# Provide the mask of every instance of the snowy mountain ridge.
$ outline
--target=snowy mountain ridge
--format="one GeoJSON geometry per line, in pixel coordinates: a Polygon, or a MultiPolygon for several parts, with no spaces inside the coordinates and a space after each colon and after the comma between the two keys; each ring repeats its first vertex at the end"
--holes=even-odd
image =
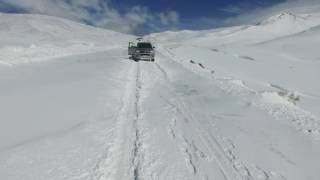
{"type": "MultiPolygon", "coordinates": [[[[207,39],[211,39],[211,45],[220,46],[238,46],[254,44],[279,38],[296,34],[307,30],[313,27],[320,25],[320,13],[299,14],[295,14],[290,12],[285,11],[272,16],[265,20],[253,25],[245,25],[233,27],[221,28],[212,30],[198,31],[181,31],[174,32],[170,31],[161,33],[157,33],[149,35],[150,39],[155,38],[159,41],[170,41],[170,39],[174,39],[174,41],[178,41],[192,44],[195,41],[197,45],[207,39]]],[[[204,44],[204,46],[210,46],[205,44],[204,44]]]]}
{"type": "Polygon", "coordinates": [[[272,30],[268,30],[271,32],[273,31],[276,32],[287,31],[288,34],[292,34],[300,32],[311,28],[320,25],[320,13],[304,14],[296,14],[289,12],[284,12],[277,15],[272,16],[266,20],[263,21],[257,24],[258,27],[267,28],[265,29],[269,28],[272,30]]]}
{"type": "MultiPolygon", "coordinates": [[[[278,21],[303,21],[307,20],[307,17],[300,15],[295,14],[290,12],[283,12],[281,13],[270,17],[266,20],[261,21],[263,22],[258,23],[258,25],[265,24],[274,23],[278,21]]],[[[309,16],[308,14],[307,16],[309,16]]]]}

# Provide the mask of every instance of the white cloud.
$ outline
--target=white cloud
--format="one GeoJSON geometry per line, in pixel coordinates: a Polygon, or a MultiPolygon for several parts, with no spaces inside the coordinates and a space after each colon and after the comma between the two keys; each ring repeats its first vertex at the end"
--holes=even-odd
{"type": "Polygon", "coordinates": [[[151,28],[158,29],[165,25],[166,27],[175,26],[179,21],[179,16],[177,12],[173,11],[158,13],[152,13],[145,7],[139,5],[132,7],[126,12],[121,14],[117,9],[113,8],[110,0],[0,0],[2,2],[24,10],[30,13],[35,13],[61,17],[70,19],[76,21],[86,22],[96,26],[114,30],[126,33],[140,33],[145,30],[142,28],[151,28]]]}
{"type": "Polygon", "coordinates": [[[242,10],[240,7],[236,6],[226,6],[228,7],[221,8],[220,11],[221,11],[233,14],[240,14],[242,10]]]}
{"type": "Polygon", "coordinates": [[[167,12],[163,12],[158,14],[159,19],[160,17],[160,21],[163,25],[178,24],[179,22],[179,16],[177,12],[173,11],[169,11],[167,12]]]}

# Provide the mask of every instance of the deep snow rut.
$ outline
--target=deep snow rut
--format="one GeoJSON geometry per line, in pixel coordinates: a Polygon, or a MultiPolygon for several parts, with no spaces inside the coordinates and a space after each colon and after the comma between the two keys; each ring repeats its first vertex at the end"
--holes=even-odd
{"type": "Polygon", "coordinates": [[[133,122],[134,132],[134,144],[132,161],[133,171],[134,180],[138,180],[140,179],[139,177],[141,173],[141,163],[142,157],[141,159],[142,154],[142,150],[141,149],[142,145],[142,141],[141,136],[142,136],[142,132],[139,128],[139,121],[140,121],[142,117],[140,104],[141,98],[141,88],[142,88],[140,64],[138,64],[138,67],[136,77],[136,83],[135,102],[135,107],[134,105],[135,112],[135,116],[136,116],[133,122]]]}
{"type": "Polygon", "coordinates": [[[141,94],[141,90],[142,86],[140,76],[140,64],[138,63],[132,62],[132,66],[128,73],[127,80],[127,85],[124,93],[122,99],[122,104],[118,111],[116,116],[116,120],[117,124],[115,128],[113,137],[114,139],[112,144],[108,146],[105,152],[101,157],[95,168],[91,179],[101,180],[118,179],[130,179],[139,180],[141,175],[141,162],[143,153],[141,149],[142,147],[142,131],[139,126],[139,122],[142,118],[142,114],[140,106],[141,94]]]}

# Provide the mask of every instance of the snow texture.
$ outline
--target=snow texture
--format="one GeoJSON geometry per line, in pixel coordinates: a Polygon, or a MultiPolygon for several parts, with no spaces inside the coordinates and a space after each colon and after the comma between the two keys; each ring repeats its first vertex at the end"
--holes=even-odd
{"type": "Polygon", "coordinates": [[[163,32],[149,35],[145,37],[156,44],[156,62],[134,61],[127,58],[127,43],[135,37],[79,24],[62,19],[39,15],[24,15],[0,14],[0,179],[19,180],[23,179],[30,180],[90,179],[95,180],[164,180],[209,180],[213,179],[238,180],[318,180],[320,175],[318,166],[320,147],[320,88],[319,79],[320,57],[318,51],[320,44],[320,15],[316,13],[298,14],[283,12],[255,25],[233,27],[202,31],[163,32]]]}

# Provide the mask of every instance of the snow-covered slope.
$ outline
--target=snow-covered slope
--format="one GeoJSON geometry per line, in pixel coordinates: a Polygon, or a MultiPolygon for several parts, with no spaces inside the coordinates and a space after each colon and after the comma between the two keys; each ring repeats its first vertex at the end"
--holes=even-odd
{"type": "Polygon", "coordinates": [[[189,30],[175,31],[167,31],[158,33],[154,33],[147,36],[150,40],[152,40],[156,39],[158,43],[159,42],[170,42],[168,41],[174,42],[178,42],[186,40],[192,38],[202,37],[209,33],[218,31],[220,30],[212,30],[194,31],[189,30]]]}
{"type": "MultiPolygon", "coordinates": [[[[319,103],[320,91],[320,86],[317,82],[320,75],[319,69],[320,65],[318,49],[320,45],[320,30],[319,32],[320,17],[318,13],[306,14],[279,13],[256,25],[222,29],[220,31],[204,33],[203,37],[198,37],[182,40],[175,43],[171,42],[163,43],[163,47],[168,51],[170,55],[188,64],[191,62],[200,63],[206,67],[209,72],[213,71],[216,78],[226,78],[232,80],[240,81],[243,86],[252,90],[257,93],[279,91],[286,94],[294,94],[300,97],[298,106],[307,112],[313,115],[309,117],[314,120],[313,114],[319,119],[320,111],[314,104],[319,103]]],[[[160,43],[166,34],[166,33],[160,38],[160,43]]],[[[318,124],[316,128],[320,130],[320,126],[318,124]]]]}
{"type": "Polygon", "coordinates": [[[257,45],[258,46],[273,50],[283,54],[287,56],[292,56],[290,57],[294,58],[294,56],[296,61],[307,61],[316,63],[320,61],[320,57],[317,46],[319,46],[320,38],[320,26],[316,26],[316,27],[311,28],[300,33],[289,36],[286,36],[282,38],[280,38],[262,43],[257,45]]]}
{"type": "Polygon", "coordinates": [[[0,179],[21,180],[48,179],[89,180],[130,180],[134,179],[199,180],[209,179],[230,180],[318,180],[320,176],[318,165],[320,161],[320,85],[318,81],[320,65],[318,49],[320,45],[319,14],[315,13],[303,14],[281,13],[258,24],[203,31],[163,32],[148,36],[156,45],[156,62],[133,61],[127,58],[127,41],[133,37],[109,31],[97,29],[65,20],[35,15],[1,15],[0,19],[3,24],[0,29],[4,38],[0,40],[1,62],[5,64],[22,64],[18,66],[0,66],[0,179]],[[22,63],[27,62],[42,61],[42,63],[22,63]]]}
{"type": "Polygon", "coordinates": [[[125,52],[128,41],[132,36],[106,30],[95,28],[58,18],[39,15],[26,15],[0,14],[0,63],[5,64],[0,66],[0,179],[44,179],[92,179],[98,173],[93,173],[96,165],[103,159],[106,150],[114,138],[114,130],[117,125],[118,112],[123,103],[122,98],[128,82],[131,77],[127,75],[133,64],[126,59],[125,52]]]}
{"type": "Polygon", "coordinates": [[[79,54],[121,46],[129,40],[133,36],[126,35],[111,31],[96,28],[59,18],[40,15],[14,14],[0,14],[0,64],[4,64],[9,65],[23,63],[33,61],[37,61],[64,56],[72,54],[79,54]]]}
{"type": "MultiPolygon", "coordinates": [[[[217,129],[212,131],[219,131],[222,136],[232,136],[230,145],[231,149],[225,146],[226,152],[231,152],[232,162],[236,162],[244,175],[241,179],[318,179],[320,175],[315,169],[318,159],[314,153],[319,148],[320,130],[320,86],[319,82],[320,72],[319,50],[320,44],[319,39],[320,35],[319,26],[320,22],[319,13],[295,14],[285,12],[274,16],[256,25],[233,27],[209,32],[183,32],[179,39],[170,40],[173,35],[166,33],[151,37],[161,45],[160,51],[165,56],[201,77],[205,78],[231,96],[243,99],[242,105],[248,108],[256,106],[255,112],[263,112],[274,119],[270,121],[261,120],[266,116],[260,115],[246,114],[242,123],[239,117],[233,117],[228,124],[227,118],[213,116],[220,120],[215,120],[208,118],[215,122],[217,129]],[[282,161],[272,160],[269,165],[264,157],[271,157],[274,153],[280,155],[289,164],[277,166],[282,161]],[[281,149],[265,146],[256,147],[253,143],[274,144],[274,140],[268,141],[274,137],[281,149]],[[257,170],[251,166],[260,167],[264,166],[264,175],[253,175],[257,170]],[[314,152],[297,153],[302,146],[314,152]],[[273,176],[273,168],[285,173],[283,175],[273,176]],[[289,130],[282,127],[282,122],[293,128],[289,130]],[[296,133],[300,134],[292,141],[290,140],[296,133]],[[309,137],[310,139],[300,141],[302,137],[309,137]],[[248,140],[247,149],[242,145],[248,140]],[[239,163],[240,159],[244,160],[244,164],[239,163]],[[265,171],[267,166],[272,172],[265,171]],[[259,153],[252,155],[252,150],[259,153]],[[238,149],[235,154],[233,148],[238,149]],[[271,152],[264,152],[269,148],[271,152]],[[297,168],[288,168],[293,165],[297,168]],[[248,136],[256,136],[256,139],[248,136]],[[242,137],[241,132],[246,135],[242,137]],[[313,174],[309,176],[304,173],[313,174]],[[274,120],[279,120],[276,124],[274,120]],[[258,163],[261,159],[265,159],[258,163]]],[[[226,98],[222,97],[217,106],[213,105],[210,109],[215,112],[226,104],[226,98]]],[[[230,105],[224,109],[232,109],[234,105],[230,105]]],[[[238,110],[230,110],[234,113],[238,110]]],[[[213,90],[213,94],[218,93],[213,90]]],[[[199,110],[205,116],[203,111],[199,110]]]]}

